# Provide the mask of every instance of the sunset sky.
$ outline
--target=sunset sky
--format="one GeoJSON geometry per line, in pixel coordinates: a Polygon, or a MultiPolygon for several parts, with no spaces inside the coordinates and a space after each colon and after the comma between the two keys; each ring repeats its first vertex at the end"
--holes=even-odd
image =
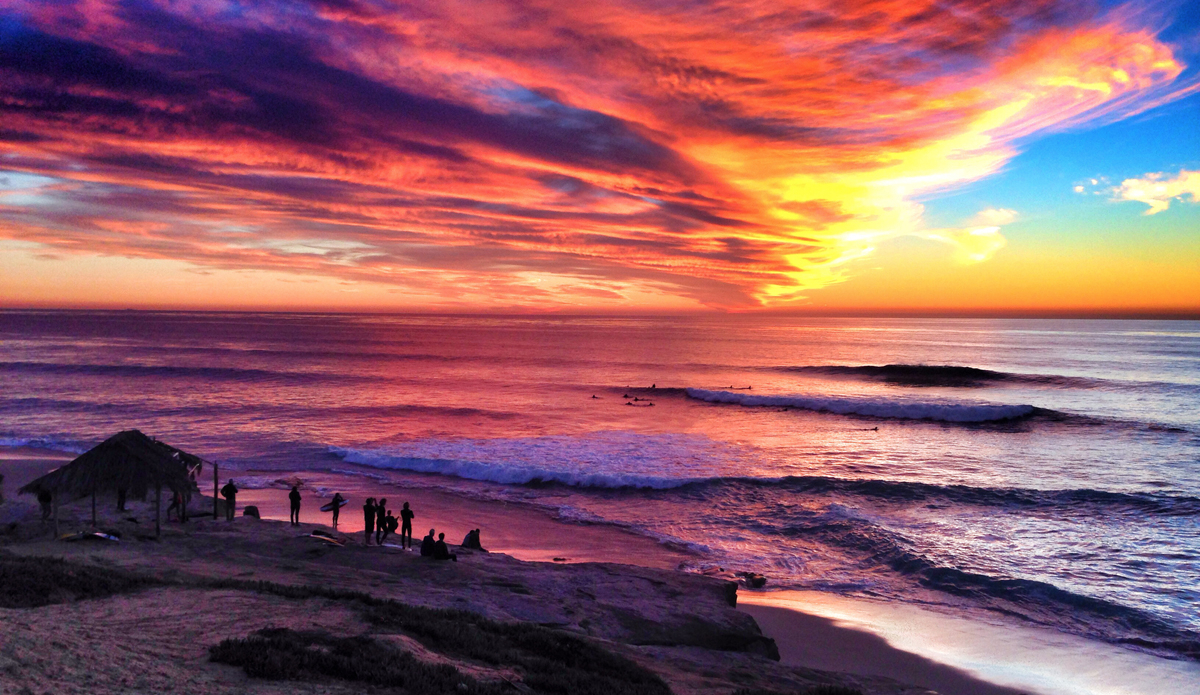
{"type": "Polygon", "coordinates": [[[737,311],[1200,312],[1200,3],[919,0],[523,1],[110,2],[105,0],[46,3],[0,1],[0,306],[465,311],[737,311]]]}

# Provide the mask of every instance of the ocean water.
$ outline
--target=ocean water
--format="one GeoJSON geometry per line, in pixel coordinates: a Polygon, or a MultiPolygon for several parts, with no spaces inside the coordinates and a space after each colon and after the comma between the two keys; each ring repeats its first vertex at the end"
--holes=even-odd
{"type": "Polygon", "coordinates": [[[233,469],[269,472],[245,482],[270,485],[270,471],[336,471],[541,506],[566,519],[617,525],[694,551],[693,570],[758,571],[774,586],[874,597],[1043,626],[1175,659],[1200,660],[1200,322],[928,319],[825,319],[774,317],[509,317],[0,311],[0,446],[32,445],[78,452],[118,430],[134,427],[233,469]]]}

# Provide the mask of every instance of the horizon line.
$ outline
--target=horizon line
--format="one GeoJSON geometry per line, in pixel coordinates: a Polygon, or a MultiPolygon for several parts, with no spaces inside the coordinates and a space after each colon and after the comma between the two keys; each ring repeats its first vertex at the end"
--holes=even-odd
{"type": "Polygon", "coordinates": [[[855,318],[984,319],[1171,320],[1193,321],[1200,320],[1200,309],[1037,309],[961,309],[865,308],[861,309],[829,308],[774,310],[724,311],[718,309],[685,311],[619,310],[532,311],[507,309],[490,310],[441,310],[362,308],[280,308],[116,307],[0,305],[0,312],[9,313],[26,312],[184,314],[288,314],[404,316],[458,316],[467,317],[490,316],[529,317],[631,317],[756,316],[788,318],[855,318]]]}

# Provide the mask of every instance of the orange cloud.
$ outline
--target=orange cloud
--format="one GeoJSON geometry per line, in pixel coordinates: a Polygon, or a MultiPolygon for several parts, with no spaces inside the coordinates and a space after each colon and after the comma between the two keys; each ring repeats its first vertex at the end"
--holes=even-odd
{"type": "Polygon", "coordinates": [[[1040,132],[1120,119],[1195,89],[1177,82],[1184,66],[1134,15],[1057,2],[841,2],[565,3],[322,1],[243,6],[93,1],[39,6],[3,4],[0,37],[0,168],[25,177],[23,185],[0,189],[0,235],[60,252],[181,260],[209,268],[251,268],[385,284],[432,304],[517,302],[530,307],[646,302],[739,308],[784,305],[849,276],[851,266],[889,239],[910,234],[954,245],[964,263],[983,262],[1005,245],[1001,229],[1014,215],[994,210],[952,229],[927,227],[921,197],[996,174],[1016,153],[1018,140],[1040,132]]]}

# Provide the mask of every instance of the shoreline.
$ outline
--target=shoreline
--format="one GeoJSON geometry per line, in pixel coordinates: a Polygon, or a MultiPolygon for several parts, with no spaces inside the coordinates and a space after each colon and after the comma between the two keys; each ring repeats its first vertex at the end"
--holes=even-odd
{"type": "Polygon", "coordinates": [[[1129,694],[1192,695],[1200,681],[1200,663],[1164,658],[1038,626],[1016,624],[996,618],[953,615],[914,605],[848,597],[811,591],[739,591],[739,609],[754,616],[765,634],[776,639],[784,664],[824,669],[836,664],[838,671],[860,674],[887,673],[890,677],[935,689],[944,695],[1011,695],[1018,692],[1042,695],[1125,695],[1129,694]],[[850,658],[838,658],[843,645],[850,650],[850,658]],[[888,662],[861,658],[866,651],[888,662]]]}
{"type": "MultiPolygon", "coordinates": [[[[372,592],[384,585],[374,567],[417,559],[412,554],[390,549],[363,548],[361,501],[368,496],[389,498],[392,510],[409,500],[417,514],[413,528],[417,543],[430,526],[446,533],[448,543],[456,544],[470,528],[483,528],[483,546],[493,551],[486,561],[519,573],[522,585],[542,581],[553,571],[592,573],[594,566],[614,567],[603,572],[636,575],[643,570],[665,572],[670,582],[721,582],[717,579],[678,570],[680,564],[697,556],[618,527],[561,520],[548,511],[519,503],[482,500],[424,487],[408,487],[324,472],[230,471],[221,475],[222,484],[230,477],[302,476],[308,488],[337,489],[351,501],[342,511],[339,531],[362,555],[363,577],[349,586],[372,592]],[[506,555],[519,565],[520,571],[510,569],[506,555]]],[[[1105,690],[1072,690],[1046,677],[1014,677],[1010,658],[1010,671],[981,669],[955,655],[938,652],[936,642],[963,635],[954,623],[927,619],[915,621],[931,632],[925,639],[902,640],[887,631],[904,622],[907,606],[846,599],[807,592],[753,591],[740,588],[737,612],[754,620],[754,628],[777,644],[782,666],[808,671],[846,674],[870,692],[889,692],[884,683],[898,681],[936,690],[944,695],[1015,695],[1019,693],[1101,693],[1105,690]]],[[[164,534],[177,538],[199,529],[235,540],[254,561],[225,560],[228,566],[201,562],[202,572],[222,574],[237,566],[257,577],[267,575],[277,582],[288,574],[257,564],[278,550],[269,544],[306,544],[288,524],[287,488],[261,487],[239,493],[237,522],[164,523],[164,534]],[[258,507],[264,524],[239,516],[248,503],[258,507]]],[[[37,508],[31,497],[16,498],[17,487],[74,457],[66,453],[0,447],[0,473],[4,474],[5,511],[0,517],[5,523],[15,507],[37,508]]],[[[301,514],[302,530],[329,528],[330,514],[317,511],[327,499],[306,492],[301,514]]],[[[35,541],[39,553],[76,553],[82,545],[35,541]]],[[[305,570],[305,581],[331,581],[321,570],[305,570]]],[[[1012,639],[1012,629],[996,627],[987,639],[1012,639]]],[[[519,619],[537,618],[539,611],[527,606],[519,619]]],[[[180,562],[177,571],[196,571],[196,562],[180,562]]],[[[675,610],[689,609],[687,599],[674,598],[675,610]]],[[[281,566],[300,565],[291,556],[281,566]]],[[[1126,659],[1123,664],[1136,666],[1137,659],[1126,659]]],[[[1096,667],[1080,660],[1075,667],[1096,667]]],[[[107,555],[116,554],[101,546],[98,551],[107,555]]],[[[463,558],[472,564],[482,556],[463,558]]],[[[484,612],[497,610],[493,601],[484,612]]],[[[202,512],[203,501],[191,509],[202,512]]],[[[146,566],[140,558],[134,566],[146,566]]]]}

